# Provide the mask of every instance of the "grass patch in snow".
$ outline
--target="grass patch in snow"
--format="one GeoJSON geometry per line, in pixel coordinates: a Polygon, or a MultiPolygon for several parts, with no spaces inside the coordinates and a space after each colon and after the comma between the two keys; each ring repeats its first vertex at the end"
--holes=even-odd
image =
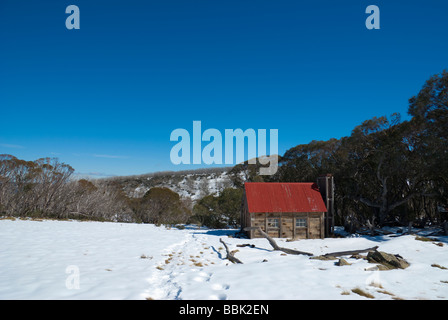
{"type": "Polygon", "coordinates": [[[9,216],[2,216],[4,217],[0,217],[0,220],[6,220],[15,221],[16,219],[16,218],[9,216]]]}
{"type": "Polygon", "coordinates": [[[427,237],[421,236],[417,236],[416,235],[415,240],[426,242],[431,242],[435,240],[427,237]]]}

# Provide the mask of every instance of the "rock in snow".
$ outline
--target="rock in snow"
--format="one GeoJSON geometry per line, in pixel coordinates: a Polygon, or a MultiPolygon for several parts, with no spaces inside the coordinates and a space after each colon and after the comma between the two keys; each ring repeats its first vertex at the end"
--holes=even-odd
{"type": "MultiPolygon", "coordinates": [[[[372,251],[374,252],[369,252],[367,256],[367,260],[371,263],[379,263],[384,266],[387,270],[400,268],[398,269],[404,269],[408,267],[409,267],[409,263],[401,257],[399,255],[395,255],[379,251],[372,251]]],[[[385,270],[384,268],[380,270],[385,270]]]]}

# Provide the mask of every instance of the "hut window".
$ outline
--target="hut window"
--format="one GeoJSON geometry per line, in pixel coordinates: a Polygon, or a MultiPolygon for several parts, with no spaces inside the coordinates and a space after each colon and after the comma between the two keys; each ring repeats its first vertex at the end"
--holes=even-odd
{"type": "Polygon", "coordinates": [[[279,219],[277,218],[268,218],[268,227],[271,228],[279,228],[279,219]]]}
{"type": "Polygon", "coordinates": [[[307,227],[307,220],[305,219],[296,219],[296,227],[307,227]]]}

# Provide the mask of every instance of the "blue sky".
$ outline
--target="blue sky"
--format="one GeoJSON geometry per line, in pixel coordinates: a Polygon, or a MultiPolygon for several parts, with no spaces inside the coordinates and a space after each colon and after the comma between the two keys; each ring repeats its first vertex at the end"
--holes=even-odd
{"type": "Polygon", "coordinates": [[[407,1],[353,0],[332,1],[262,0],[190,0],[64,1],[1,0],[0,5],[0,152],[31,160],[43,157],[56,157],[74,167],[78,173],[104,175],[128,175],[164,170],[181,170],[199,166],[174,166],[170,160],[170,151],[175,143],[170,141],[170,133],[179,127],[192,131],[193,120],[201,120],[203,129],[279,129],[279,154],[296,145],[349,135],[352,129],[366,119],[398,112],[407,120],[408,99],[417,93],[428,78],[448,67],[448,2],[444,0],[407,1]],[[365,8],[373,3],[381,9],[381,30],[367,30],[365,8]],[[77,4],[81,13],[80,30],[67,30],[65,7],[77,4]]]}

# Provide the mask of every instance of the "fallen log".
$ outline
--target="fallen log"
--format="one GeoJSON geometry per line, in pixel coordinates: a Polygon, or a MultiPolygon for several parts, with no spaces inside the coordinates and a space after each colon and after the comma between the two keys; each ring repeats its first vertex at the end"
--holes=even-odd
{"type": "Polygon", "coordinates": [[[313,256],[313,254],[311,253],[296,250],[287,248],[279,247],[278,245],[273,238],[272,238],[259,227],[247,227],[243,230],[246,231],[256,230],[260,232],[262,236],[266,238],[275,251],[281,251],[288,254],[298,255],[302,255],[313,256]]]}
{"type": "Polygon", "coordinates": [[[244,264],[239,259],[234,256],[232,252],[230,252],[228,247],[224,241],[220,238],[220,241],[224,246],[226,250],[227,254],[226,259],[227,259],[233,263],[240,264],[244,264]]]}
{"type": "Polygon", "coordinates": [[[378,245],[374,247],[365,249],[357,250],[344,251],[329,253],[322,255],[324,257],[338,257],[348,255],[356,255],[362,253],[366,253],[370,252],[375,251],[378,249],[378,245]]]}

